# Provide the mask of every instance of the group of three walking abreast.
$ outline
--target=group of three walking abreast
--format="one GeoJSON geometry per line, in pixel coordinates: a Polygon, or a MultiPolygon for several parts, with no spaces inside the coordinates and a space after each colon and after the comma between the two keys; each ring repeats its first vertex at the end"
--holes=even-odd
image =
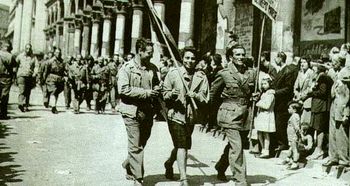
{"type": "Polygon", "coordinates": [[[250,103],[256,73],[252,68],[248,68],[243,62],[245,55],[245,49],[241,46],[237,45],[232,47],[227,50],[227,55],[230,61],[227,68],[219,71],[210,89],[207,77],[204,72],[195,69],[198,61],[196,48],[190,47],[185,47],[182,52],[182,66],[175,68],[171,68],[162,82],[158,77],[157,68],[150,62],[153,52],[153,44],[148,40],[141,38],[136,43],[136,54],[135,58],[121,67],[118,74],[118,91],[121,98],[120,109],[126,128],[128,139],[128,156],[123,165],[127,173],[127,177],[134,180],[135,185],[142,185],[144,173],[143,165],[144,149],[150,136],[153,123],[154,106],[161,95],[166,103],[167,111],[167,119],[169,131],[173,142],[174,147],[169,158],[164,164],[166,170],[165,175],[168,178],[173,178],[173,163],[177,160],[180,176],[181,185],[188,185],[186,173],[187,154],[192,145],[191,142],[191,136],[194,128],[194,124],[198,122],[201,117],[203,108],[208,104],[210,100],[222,99],[222,103],[218,112],[218,123],[224,130],[228,139],[228,143],[225,148],[224,153],[215,167],[218,172],[218,178],[225,178],[225,172],[229,165],[233,173],[233,177],[236,184],[246,185],[246,167],[241,138],[241,130],[245,130],[248,113],[248,107],[250,103]]]}

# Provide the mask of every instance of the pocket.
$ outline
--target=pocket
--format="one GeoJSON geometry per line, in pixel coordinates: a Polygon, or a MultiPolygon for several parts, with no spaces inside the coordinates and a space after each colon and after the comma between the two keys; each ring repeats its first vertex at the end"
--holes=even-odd
{"type": "Polygon", "coordinates": [[[218,117],[218,122],[222,124],[235,124],[240,123],[243,125],[245,122],[247,118],[248,114],[247,107],[244,105],[239,105],[235,103],[227,104],[228,103],[223,103],[221,107],[219,108],[218,117]]]}

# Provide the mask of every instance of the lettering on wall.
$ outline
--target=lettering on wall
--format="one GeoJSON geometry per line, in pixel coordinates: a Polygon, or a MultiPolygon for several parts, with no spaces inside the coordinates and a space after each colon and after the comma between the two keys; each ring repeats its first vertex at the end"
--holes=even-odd
{"type": "Polygon", "coordinates": [[[235,28],[235,32],[238,36],[240,44],[245,47],[247,56],[248,55],[252,55],[253,27],[253,6],[250,4],[239,4],[237,7],[236,11],[235,28]]]}

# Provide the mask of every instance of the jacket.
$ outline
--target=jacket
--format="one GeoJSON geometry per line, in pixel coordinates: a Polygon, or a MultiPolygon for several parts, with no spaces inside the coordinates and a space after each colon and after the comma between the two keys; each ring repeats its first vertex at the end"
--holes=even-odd
{"type": "Polygon", "coordinates": [[[248,106],[251,95],[253,91],[256,75],[256,71],[252,69],[246,68],[243,74],[238,71],[234,64],[231,61],[226,69],[219,71],[212,85],[210,92],[210,99],[214,101],[220,99],[224,100],[221,105],[220,105],[217,118],[218,118],[218,125],[225,128],[231,128],[239,130],[243,130],[249,128],[247,125],[248,114],[248,106]]]}
{"type": "Polygon", "coordinates": [[[135,61],[135,57],[133,60],[129,62],[124,64],[121,68],[118,73],[118,82],[117,80],[118,91],[121,97],[120,109],[121,115],[131,118],[137,118],[138,114],[141,112],[149,115],[153,115],[152,102],[150,95],[150,93],[155,86],[160,84],[156,74],[157,72],[157,68],[153,63],[149,63],[147,67],[141,66],[135,61]]]}
{"type": "Polygon", "coordinates": [[[168,107],[168,120],[176,122],[180,124],[193,124],[203,122],[199,119],[204,119],[204,110],[206,105],[209,101],[209,85],[208,80],[206,76],[203,71],[198,71],[194,73],[192,79],[188,74],[185,68],[183,66],[178,68],[171,68],[164,80],[163,89],[163,95],[168,107]],[[194,92],[194,99],[199,110],[194,111],[189,99],[186,99],[186,90],[180,76],[182,76],[188,87],[190,91],[194,92]],[[174,100],[172,97],[172,90],[180,90],[180,95],[174,100]]]}

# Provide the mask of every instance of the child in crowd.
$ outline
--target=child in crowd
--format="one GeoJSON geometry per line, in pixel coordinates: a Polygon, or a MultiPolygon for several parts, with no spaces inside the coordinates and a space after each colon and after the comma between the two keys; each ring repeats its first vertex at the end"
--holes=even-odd
{"type": "Polygon", "coordinates": [[[309,124],[304,122],[305,123],[301,123],[300,128],[300,134],[297,144],[297,148],[299,152],[300,156],[299,159],[305,159],[310,153],[313,146],[313,137],[309,134],[309,130],[310,128],[309,124]]]}
{"type": "Polygon", "coordinates": [[[300,135],[300,117],[299,113],[301,109],[301,105],[297,102],[293,102],[289,104],[289,106],[288,111],[291,115],[288,121],[287,131],[288,141],[290,147],[288,150],[288,155],[287,159],[283,162],[283,164],[287,164],[287,162],[290,166],[286,169],[292,170],[296,170],[298,167],[299,153],[297,144],[298,140],[298,135],[300,135]]]}
{"type": "Polygon", "coordinates": [[[270,133],[275,132],[276,130],[275,122],[274,105],[275,99],[273,90],[269,87],[271,87],[272,80],[269,78],[264,78],[261,82],[261,87],[263,92],[261,96],[259,101],[255,104],[258,108],[258,112],[256,117],[254,121],[255,121],[254,125],[256,130],[258,131],[258,138],[262,148],[262,152],[260,156],[258,157],[263,158],[268,158],[269,156],[270,138],[270,133]]]}

